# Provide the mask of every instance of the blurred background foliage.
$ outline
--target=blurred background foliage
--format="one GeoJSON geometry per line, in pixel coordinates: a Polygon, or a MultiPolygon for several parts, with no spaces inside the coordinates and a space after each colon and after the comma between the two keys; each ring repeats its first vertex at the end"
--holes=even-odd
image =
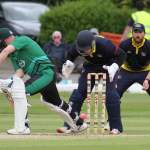
{"type": "MultiPolygon", "coordinates": [[[[135,8],[135,3],[139,0],[112,0],[112,2],[113,2],[119,7],[126,7],[135,8]]],[[[146,8],[150,8],[150,0],[140,0],[143,1],[144,4],[146,8]]]]}
{"type": "MultiPolygon", "coordinates": [[[[37,0],[38,2],[42,2],[50,7],[50,11],[49,11],[42,16],[41,16],[40,20],[42,25],[41,28],[41,32],[39,38],[42,44],[49,40],[51,35],[54,30],[60,30],[62,33],[64,38],[66,42],[71,42],[75,39],[76,35],[80,30],[84,29],[88,29],[94,27],[98,28],[100,32],[103,31],[105,32],[122,33],[130,17],[132,12],[136,11],[135,5],[136,1],[140,1],[138,0],[87,0],[37,0]]],[[[149,11],[150,5],[150,0],[141,0],[143,1],[145,5],[145,9],[149,11]]]]}
{"type": "MultiPolygon", "coordinates": [[[[126,6],[134,8],[135,6],[135,2],[139,0],[108,0],[111,2],[115,3],[117,6],[122,7],[126,6]]],[[[36,0],[38,1],[46,4],[55,6],[56,5],[60,5],[64,3],[64,2],[79,1],[81,0],[36,0]]],[[[150,0],[142,0],[147,8],[149,8],[150,6],[150,0]]]]}
{"type": "Polygon", "coordinates": [[[42,24],[41,29],[40,39],[43,43],[44,42],[49,40],[50,36],[54,30],[58,30],[62,31],[63,36],[66,41],[71,42],[74,40],[77,33],[78,32],[83,29],[88,29],[94,27],[95,27],[99,29],[99,31],[104,31],[117,33],[121,33],[123,30],[129,18],[132,11],[133,10],[125,7],[121,8],[120,9],[117,5],[116,6],[114,1],[108,0],[102,1],[104,0],[87,0],[75,0],[64,0],[63,4],[55,6],[56,7],[51,7],[51,10],[44,14],[40,19],[40,20],[42,24]]]}

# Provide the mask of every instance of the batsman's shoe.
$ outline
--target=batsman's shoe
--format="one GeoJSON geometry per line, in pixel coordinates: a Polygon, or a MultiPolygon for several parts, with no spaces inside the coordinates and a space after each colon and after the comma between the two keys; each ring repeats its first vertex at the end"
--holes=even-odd
{"type": "Polygon", "coordinates": [[[62,133],[69,134],[73,131],[71,129],[65,126],[61,127],[56,130],[57,132],[58,133],[62,133]]]}
{"type": "Polygon", "coordinates": [[[57,129],[57,133],[65,133],[66,134],[77,133],[81,132],[87,129],[88,127],[87,123],[83,122],[83,124],[79,125],[77,125],[77,129],[75,129],[75,130],[65,126],[61,127],[57,129]]]}
{"type": "Polygon", "coordinates": [[[71,131],[75,133],[82,132],[88,128],[88,127],[87,123],[83,122],[83,124],[77,126],[77,130],[73,130],[71,131]]]}
{"type": "Polygon", "coordinates": [[[25,126],[26,128],[30,128],[30,125],[28,117],[26,120],[25,118],[25,126]]]}
{"type": "Polygon", "coordinates": [[[117,129],[112,129],[110,132],[111,135],[118,135],[122,133],[117,129]]]}
{"type": "Polygon", "coordinates": [[[11,135],[29,135],[30,133],[30,129],[28,128],[26,128],[22,131],[18,131],[14,128],[12,129],[7,130],[7,133],[11,135]]]}

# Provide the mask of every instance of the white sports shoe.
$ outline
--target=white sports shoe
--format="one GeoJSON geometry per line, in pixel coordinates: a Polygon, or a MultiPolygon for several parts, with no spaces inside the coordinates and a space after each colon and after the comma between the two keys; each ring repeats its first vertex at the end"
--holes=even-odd
{"type": "Polygon", "coordinates": [[[58,134],[59,133],[63,133],[68,134],[72,132],[73,131],[69,128],[65,126],[64,126],[62,127],[61,127],[56,130],[58,134]]]}
{"type": "Polygon", "coordinates": [[[64,127],[59,128],[56,130],[58,134],[59,133],[66,133],[64,134],[76,133],[81,132],[87,129],[88,127],[87,123],[84,122],[82,125],[78,125],[76,130],[74,130],[70,128],[64,126],[64,127]]]}
{"type": "Polygon", "coordinates": [[[80,125],[77,126],[77,130],[73,131],[75,130],[72,131],[76,133],[81,132],[87,129],[88,127],[87,123],[83,122],[83,123],[84,124],[80,125]]]}
{"type": "Polygon", "coordinates": [[[7,130],[7,133],[13,135],[29,135],[30,133],[30,129],[28,128],[26,128],[22,131],[18,131],[14,128],[12,129],[7,130]]]}
{"type": "Polygon", "coordinates": [[[119,130],[117,129],[112,129],[110,132],[111,135],[117,135],[121,134],[119,130]]]}

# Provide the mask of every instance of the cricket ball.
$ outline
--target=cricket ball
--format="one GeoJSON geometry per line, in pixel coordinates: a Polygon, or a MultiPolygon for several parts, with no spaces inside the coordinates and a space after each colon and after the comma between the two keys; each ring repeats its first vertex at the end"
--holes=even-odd
{"type": "Polygon", "coordinates": [[[81,113],[80,116],[81,119],[86,120],[87,118],[87,114],[85,113],[81,113]]]}

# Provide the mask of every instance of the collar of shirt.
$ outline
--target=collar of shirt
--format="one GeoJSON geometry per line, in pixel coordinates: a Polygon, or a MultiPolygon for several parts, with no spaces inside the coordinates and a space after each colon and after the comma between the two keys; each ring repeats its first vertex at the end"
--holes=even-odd
{"type": "Polygon", "coordinates": [[[137,55],[139,51],[139,47],[140,48],[144,45],[145,41],[145,39],[143,39],[143,41],[139,44],[136,43],[132,37],[132,43],[133,47],[137,48],[136,49],[136,53],[137,55]]]}
{"type": "Polygon", "coordinates": [[[96,42],[97,41],[93,40],[91,48],[92,53],[91,53],[90,57],[93,57],[93,53],[97,52],[96,51],[96,42]]]}

